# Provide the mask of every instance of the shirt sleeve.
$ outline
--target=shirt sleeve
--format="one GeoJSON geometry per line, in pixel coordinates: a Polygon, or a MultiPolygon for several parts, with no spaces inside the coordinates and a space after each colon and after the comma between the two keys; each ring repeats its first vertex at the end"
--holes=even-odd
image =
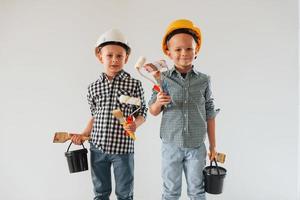
{"type": "Polygon", "coordinates": [[[205,91],[205,102],[206,116],[206,120],[215,118],[218,113],[219,113],[220,109],[215,109],[214,99],[212,94],[211,85],[210,77],[208,77],[208,82],[207,87],[205,91]]]}
{"type": "Polygon", "coordinates": [[[146,120],[147,114],[147,110],[148,110],[146,106],[144,95],[144,91],[142,85],[140,81],[138,81],[138,84],[136,92],[137,97],[139,97],[141,101],[141,107],[139,111],[135,114],[135,117],[139,116],[143,116],[146,120]]]}
{"type": "Polygon", "coordinates": [[[87,96],[88,103],[90,107],[91,114],[94,118],[96,114],[96,105],[93,99],[93,97],[91,93],[91,87],[88,87],[88,91],[87,96]]]}
{"type": "Polygon", "coordinates": [[[154,103],[155,103],[157,96],[158,92],[152,89],[152,94],[150,99],[148,103],[148,106],[150,106],[154,103]]]}

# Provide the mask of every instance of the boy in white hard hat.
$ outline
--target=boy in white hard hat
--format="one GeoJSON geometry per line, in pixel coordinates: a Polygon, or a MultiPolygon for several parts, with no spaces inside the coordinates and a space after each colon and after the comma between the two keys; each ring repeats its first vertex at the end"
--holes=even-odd
{"type": "Polygon", "coordinates": [[[87,97],[91,112],[92,117],[89,121],[87,126],[81,134],[76,134],[72,137],[72,141],[76,144],[81,144],[83,140],[82,136],[90,136],[91,169],[92,179],[94,186],[95,200],[108,200],[112,190],[111,177],[111,167],[112,165],[115,179],[115,192],[118,200],[133,200],[134,166],[134,140],[124,133],[127,132],[135,132],[138,127],[145,121],[147,110],[144,98],[144,92],[140,81],[131,77],[129,73],[126,72],[122,69],[127,62],[131,50],[129,45],[123,34],[119,30],[113,29],[101,35],[97,41],[95,52],[98,59],[104,66],[104,72],[100,74],[99,79],[89,85],[87,97]],[[123,127],[118,120],[112,115],[112,111],[116,109],[120,109],[126,117],[138,108],[133,105],[124,104],[119,101],[120,95],[135,97],[141,99],[141,108],[134,114],[135,120],[131,123],[123,127]]]}
{"type": "Polygon", "coordinates": [[[168,93],[154,91],[149,102],[149,112],[155,116],[163,112],[160,131],[160,136],[162,140],[162,156],[163,200],[177,200],[181,197],[182,175],[183,171],[185,175],[187,184],[187,194],[191,200],[205,200],[205,192],[202,171],[205,166],[206,154],[206,148],[204,143],[207,132],[209,140],[210,161],[216,156],[215,125],[215,117],[219,111],[215,110],[212,94],[210,80],[209,76],[199,72],[194,67],[193,62],[199,51],[202,41],[200,29],[191,21],[186,19],[181,19],[172,22],[168,27],[162,43],[163,52],[173,61],[174,67],[162,74],[162,80],[168,93]]]}

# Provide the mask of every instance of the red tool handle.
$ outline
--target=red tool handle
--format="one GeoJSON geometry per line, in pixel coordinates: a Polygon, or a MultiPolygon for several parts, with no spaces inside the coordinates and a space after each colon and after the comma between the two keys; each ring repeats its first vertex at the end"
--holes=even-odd
{"type": "MultiPolygon", "coordinates": [[[[134,132],[129,132],[125,131],[125,133],[128,137],[129,136],[134,140],[135,140],[135,136],[134,132]]],[[[130,115],[126,118],[126,123],[129,124],[133,122],[133,117],[134,116],[130,115]]]]}
{"type": "Polygon", "coordinates": [[[133,121],[133,117],[131,115],[127,117],[126,120],[127,123],[132,123],[133,121]]]}
{"type": "Polygon", "coordinates": [[[158,85],[154,85],[153,88],[154,91],[160,92],[160,87],[158,85]]]}

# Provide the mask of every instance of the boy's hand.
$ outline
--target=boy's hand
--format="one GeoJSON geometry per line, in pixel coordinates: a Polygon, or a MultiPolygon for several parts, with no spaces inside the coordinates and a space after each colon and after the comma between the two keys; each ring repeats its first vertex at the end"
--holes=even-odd
{"type": "Polygon", "coordinates": [[[77,145],[80,145],[86,140],[82,137],[86,137],[84,135],[75,133],[70,133],[71,139],[72,142],[77,145]]]}
{"type": "Polygon", "coordinates": [[[156,103],[162,106],[165,105],[169,104],[171,101],[171,97],[164,92],[159,92],[157,95],[156,103]]]}
{"type": "Polygon", "coordinates": [[[147,72],[151,73],[154,72],[158,71],[157,67],[152,63],[145,63],[147,64],[143,64],[145,65],[143,66],[147,72]]]}
{"type": "Polygon", "coordinates": [[[215,147],[211,147],[210,146],[208,155],[211,162],[213,160],[216,158],[217,153],[215,147]]]}
{"type": "Polygon", "coordinates": [[[143,67],[145,68],[147,72],[151,73],[154,77],[156,79],[160,77],[160,72],[156,66],[152,63],[146,63],[143,67]]]}
{"type": "Polygon", "coordinates": [[[135,122],[133,121],[134,122],[126,123],[124,125],[124,129],[128,132],[133,132],[134,133],[136,131],[137,127],[135,122]]]}

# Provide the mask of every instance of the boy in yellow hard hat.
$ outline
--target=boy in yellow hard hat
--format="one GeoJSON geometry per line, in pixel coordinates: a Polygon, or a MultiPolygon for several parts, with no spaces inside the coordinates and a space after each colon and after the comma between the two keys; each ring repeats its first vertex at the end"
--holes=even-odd
{"type": "Polygon", "coordinates": [[[174,62],[174,68],[162,73],[162,83],[165,87],[163,92],[159,92],[153,91],[152,96],[149,102],[149,112],[155,116],[163,112],[160,131],[160,136],[162,140],[162,156],[163,200],[177,200],[181,197],[182,175],[183,171],[185,175],[187,184],[187,194],[191,200],[205,200],[205,195],[204,184],[202,171],[205,166],[206,160],[206,148],[204,144],[207,132],[209,141],[209,159],[211,160],[216,157],[215,118],[218,112],[215,108],[212,96],[210,77],[196,70],[193,64],[193,62],[199,52],[202,41],[200,29],[191,21],[186,19],[181,19],[172,22],[168,27],[162,43],[163,52],[174,62]]]}
{"type": "Polygon", "coordinates": [[[99,79],[89,85],[87,97],[91,112],[92,117],[89,121],[87,126],[81,134],[75,134],[71,139],[76,144],[81,144],[83,140],[83,136],[91,136],[90,142],[91,168],[92,179],[94,186],[95,200],[108,200],[112,190],[111,167],[113,167],[116,188],[115,191],[118,200],[133,200],[134,164],[134,140],[126,135],[124,131],[133,132],[145,121],[147,110],[144,99],[144,92],[140,81],[131,77],[129,73],[126,72],[122,69],[127,62],[131,49],[124,35],[118,29],[112,29],[102,34],[97,41],[95,49],[95,53],[99,61],[104,67],[104,72],[100,74],[99,79]],[[132,123],[128,124],[124,127],[120,123],[117,118],[112,115],[112,111],[120,108],[124,115],[127,116],[137,109],[135,106],[122,103],[118,100],[121,95],[130,96],[139,98],[141,103],[140,108],[134,115],[135,119],[132,123]]]}

